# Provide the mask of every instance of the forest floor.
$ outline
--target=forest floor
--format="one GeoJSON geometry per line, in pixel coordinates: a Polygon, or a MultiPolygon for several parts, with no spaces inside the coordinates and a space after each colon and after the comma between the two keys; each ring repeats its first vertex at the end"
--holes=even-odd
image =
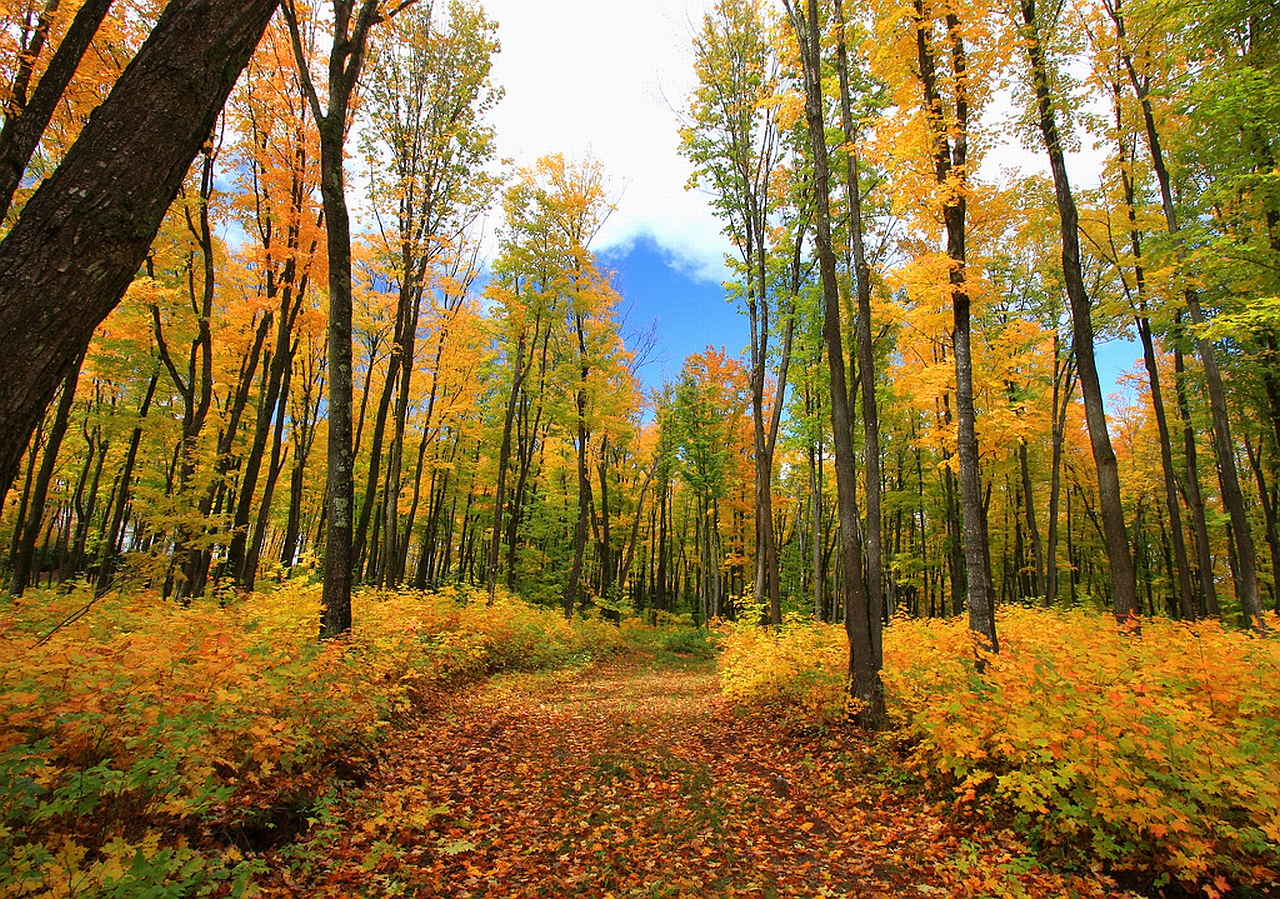
{"type": "Polygon", "coordinates": [[[884,759],[887,743],[850,732],[798,730],[760,712],[742,713],[721,698],[713,661],[668,656],[660,659],[639,655],[569,673],[501,676],[436,701],[387,747],[363,786],[339,802],[298,841],[273,850],[264,886],[267,896],[326,895],[482,897],[888,896],[1128,896],[1105,876],[1043,870],[1014,834],[999,833],[959,816],[884,759]]]}

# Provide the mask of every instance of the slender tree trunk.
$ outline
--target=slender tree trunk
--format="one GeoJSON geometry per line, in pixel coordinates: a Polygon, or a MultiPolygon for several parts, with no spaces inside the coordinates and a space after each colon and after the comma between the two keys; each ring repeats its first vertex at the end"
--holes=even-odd
{"type": "Polygon", "coordinates": [[[506,476],[510,461],[516,409],[528,367],[524,360],[526,340],[522,334],[517,343],[515,360],[513,364],[512,385],[505,412],[502,439],[497,466],[492,530],[487,561],[487,579],[488,601],[491,605],[495,601],[502,530],[502,521],[506,476]]]}
{"type": "Polygon", "coordinates": [[[965,244],[967,139],[968,135],[967,60],[957,17],[949,13],[945,20],[955,92],[955,124],[949,125],[944,117],[935,59],[922,2],[915,0],[919,76],[932,138],[936,182],[947,198],[943,208],[953,312],[953,347],[956,377],[957,448],[962,516],[961,520],[970,629],[984,638],[986,652],[997,652],[999,647],[995,626],[994,597],[988,572],[990,568],[988,536],[983,512],[973,387],[970,298],[966,282],[966,251],[965,244]]]}
{"type": "Polygon", "coordinates": [[[124,522],[129,504],[133,472],[143,432],[143,426],[158,383],[158,375],[153,374],[149,381],[139,412],[139,420],[131,435],[129,445],[121,471],[111,514],[111,521],[99,554],[96,592],[99,596],[109,588],[115,569],[124,522]]]}
{"type": "MultiPolygon", "coordinates": [[[[1236,553],[1236,591],[1244,619],[1249,626],[1264,628],[1256,570],[1256,550],[1240,484],[1222,377],[1212,340],[1202,334],[1205,319],[1196,290],[1188,285],[1183,292],[1205,376],[1210,409],[1215,453],[1222,499],[1231,523],[1231,533],[1236,553]]],[[[1170,178],[1164,159],[1147,83],[1140,79],[1127,52],[1123,59],[1142,107],[1145,128],[1154,169],[1160,189],[1167,231],[1175,240],[1180,261],[1184,254],[1170,178]]],[[[1118,2],[1113,15],[1120,37],[1125,35],[1118,2]]]]}
{"type": "MultiPolygon", "coordinates": [[[[1061,480],[1063,445],[1065,435],[1066,415],[1074,389],[1072,355],[1068,354],[1061,367],[1055,372],[1052,408],[1052,450],[1050,494],[1048,518],[1044,607],[1049,609],[1057,602],[1058,590],[1058,571],[1057,552],[1059,528],[1059,514],[1061,506],[1061,480]]],[[[1055,335],[1055,366],[1057,369],[1059,356],[1057,335],[1055,335]]],[[[1068,540],[1070,535],[1068,513],[1068,540]]]]}
{"type": "MultiPolygon", "coordinates": [[[[1183,427],[1183,444],[1186,473],[1184,481],[1184,495],[1191,513],[1196,545],[1199,581],[1204,607],[1203,612],[1216,618],[1222,617],[1217,597],[1213,559],[1199,478],[1195,428],[1191,418],[1189,400],[1187,395],[1185,366],[1182,352],[1175,339],[1174,357],[1175,361],[1175,390],[1178,411],[1183,427]]],[[[1182,325],[1178,321],[1175,326],[1180,329],[1182,325]]]]}
{"type": "Polygon", "coordinates": [[[845,626],[850,648],[849,689],[856,720],[864,727],[879,727],[885,719],[885,699],[881,680],[880,619],[870,608],[862,568],[862,550],[858,536],[859,517],[856,502],[852,427],[839,312],[840,300],[831,233],[829,164],[824,130],[817,0],[808,0],[807,14],[802,15],[784,0],[802,50],[806,102],[805,107],[809,141],[813,159],[818,254],[824,301],[823,335],[830,369],[832,421],[834,433],[845,626]]]}
{"type": "Polygon", "coordinates": [[[1126,531],[1117,462],[1109,436],[1100,381],[1095,360],[1091,305],[1083,279],[1078,229],[1078,214],[1067,174],[1043,45],[1040,40],[1035,0],[1021,0],[1023,46],[1027,56],[1036,103],[1037,121],[1050,162],[1061,226],[1063,275],[1072,313],[1074,348],[1095,465],[1113,595],[1113,608],[1117,616],[1139,613],[1133,559],[1126,531]]]}
{"type": "Polygon", "coordinates": [[[327,112],[322,111],[303,48],[293,0],[285,0],[284,6],[298,69],[320,136],[322,201],[326,225],[329,275],[329,324],[328,333],[329,407],[327,512],[324,580],[319,635],[322,640],[342,636],[352,627],[351,596],[353,569],[353,438],[352,283],[350,228],[344,181],[344,147],[349,105],[357,83],[366,50],[369,30],[378,19],[378,0],[361,0],[357,13],[354,0],[334,0],[335,28],[328,69],[327,112]]]}
{"type": "MultiPolygon", "coordinates": [[[[28,101],[22,101],[26,86],[15,83],[12,90],[11,107],[6,113],[5,122],[0,134],[0,222],[6,217],[30,160],[82,58],[110,7],[112,0],[87,0],[77,12],[28,101]]],[[[24,60],[20,68],[29,80],[32,64],[24,60]]],[[[37,35],[43,35],[48,26],[43,16],[37,35]]],[[[32,63],[40,50],[33,43],[30,52],[32,63]]],[[[52,0],[45,8],[50,11],[59,4],[52,0]]]]}
{"type": "Polygon", "coordinates": [[[45,443],[43,459],[26,512],[26,517],[20,545],[15,556],[10,591],[13,596],[21,596],[28,585],[34,561],[35,546],[42,528],[49,486],[56,466],[57,456],[68,425],[83,358],[81,355],[63,383],[62,393],[48,437],[45,443]]]}
{"type": "Polygon", "coordinates": [[[863,210],[856,143],[859,138],[854,125],[845,32],[845,20],[842,0],[836,0],[834,7],[838,28],[836,49],[842,126],[848,151],[846,157],[846,185],[849,207],[849,237],[853,255],[857,302],[857,351],[863,415],[866,498],[865,548],[867,565],[866,575],[869,605],[873,616],[883,617],[882,482],[875,360],[871,314],[871,272],[865,251],[863,210]]]}

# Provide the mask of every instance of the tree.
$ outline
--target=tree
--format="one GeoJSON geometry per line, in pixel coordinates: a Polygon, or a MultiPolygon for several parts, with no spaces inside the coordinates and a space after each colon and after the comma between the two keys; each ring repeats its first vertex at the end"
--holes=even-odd
{"type": "Polygon", "coordinates": [[[823,332],[831,378],[831,409],[836,457],[837,496],[842,554],[845,624],[850,650],[848,689],[855,719],[865,727],[879,727],[885,719],[885,699],[880,673],[882,658],[880,610],[871,608],[866,589],[858,531],[859,521],[855,492],[856,484],[849,395],[840,321],[840,299],[831,232],[830,173],[823,115],[819,13],[817,0],[808,0],[806,11],[785,3],[801,50],[805,90],[805,111],[814,170],[817,250],[824,302],[823,332]]]}
{"type": "Polygon", "coordinates": [[[320,639],[339,637],[351,628],[353,489],[352,380],[352,280],[350,223],[345,193],[344,147],[352,101],[367,49],[370,28],[382,18],[378,0],[361,0],[358,10],[354,0],[334,0],[332,46],[328,62],[327,109],[322,107],[303,44],[299,13],[293,0],[285,0],[283,7],[304,92],[319,130],[321,157],[320,185],[326,226],[329,299],[328,485],[324,577],[320,639]]]}
{"type": "Polygon", "coordinates": [[[0,496],[8,493],[22,453],[44,408],[88,345],[94,329],[118,303],[138,269],[191,162],[211,132],[216,117],[274,10],[277,0],[172,0],[108,97],[90,119],[56,171],[38,187],[0,247],[0,327],[9,348],[0,362],[0,496]]]}
{"type": "MultiPolygon", "coordinates": [[[[1224,385],[1217,352],[1205,331],[1206,319],[1197,290],[1188,282],[1182,290],[1204,372],[1210,406],[1215,452],[1223,501],[1232,525],[1231,535],[1236,559],[1233,569],[1236,579],[1236,591],[1245,620],[1252,626],[1264,627],[1257,580],[1254,542],[1241,491],[1224,385]]],[[[1108,7],[1120,46],[1120,60],[1140,105],[1144,132],[1152,163],[1152,171],[1156,178],[1167,232],[1175,242],[1175,251],[1180,261],[1187,256],[1173,194],[1173,187],[1151,98],[1152,73],[1139,70],[1126,43],[1125,20],[1119,0],[1114,0],[1108,7]]],[[[1028,0],[1024,0],[1024,20],[1028,15],[1028,0]]]]}
{"type": "Polygon", "coordinates": [[[748,312],[750,332],[752,411],[754,430],[756,557],[755,599],[767,603],[770,623],[781,624],[780,587],[772,496],[775,446],[786,390],[795,310],[777,302],[770,272],[776,237],[774,219],[782,201],[774,181],[784,153],[774,107],[778,88],[777,61],[770,48],[758,0],[722,0],[706,18],[695,46],[699,85],[690,100],[690,123],[682,129],[681,151],[696,164],[695,179],[712,190],[716,207],[739,254],[740,291],[748,312]],[[764,408],[772,339],[781,339],[772,409],[764,408]]]}
{"type": "MultiPolygon", "coordinates": [[[[467,233],[491,201],[495,179],[483,170],[493,157],[493,130],[482,120],[501,94],[489,81],[492,59],[498,50],[494,24],[485,18],[483,10],[455,0],[444,15],[437,15],[431,2],[398,16],[370,60],[371,77],[366,99],[370,138],[367,150],[372,172],[372,197],[379,228],[379,251],[398,300],[385,393],[395,397],[384,502],[384,549],[380,555],[380,583],[400,583],[409,535],[401,532],[399,501],[403,486],[403,455],[423,300],[442,295],[460,298],[466,289],[440,289],[446,266],[466,267],[467,233]],[[379,211],[383,205],[395,211],[387,216],[379,211]]],[[[376,440],[370,477],[374,480],[382,447],[376,440]]],[[[379,405],[380,417],[391,403],[385,401],[379,405]]]]}
{"type": "Polygon", "coordinates": [[[1084,281],[1079,235],[1079,217],[1066,166],[1062,136],[1058,124],[1058,105],[1062,100],[1055,93],[1035,0],[1019,0],[1017,27],[1027,62],[1026,73],[1031,88],[1037,126],[1050,163],[1060,221],[1063,278],[1071,309],[1074,350],[1077,362],[1077,372],[1084,400],[1093,455],[1096,464],[1100,508],[1111,576],[1114,612],[1119,616],[1139,612],[1133,560],[1126,529],[1116,457],[1110,439],[1095,355],[1091,303],[1084,281]]]}

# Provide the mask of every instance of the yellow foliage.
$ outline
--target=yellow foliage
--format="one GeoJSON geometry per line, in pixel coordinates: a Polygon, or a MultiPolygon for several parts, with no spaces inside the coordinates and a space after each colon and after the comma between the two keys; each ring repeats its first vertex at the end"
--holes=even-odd
{"type": "MultiPolygon", "coordinates": [[[[1189,883],[1205,884],[1219,876],[1250,884],[1280,866],[1280,781],[1280,700],[1273,687],[1280,677],[1280,621],[1266,634],[1225,630],[1216,623],[1184,624],[1163,620],[1142,621],[1141,627],[1117,630],[1111,620],[1088,613],[1009,609],[998,616],[1002,650],[979,675],[970,634],[964,620],[899,620],[886,630],[884,679],[891,718],[913,747],[907,765],[935,788],[954,795],[957,805],[1033,835],[1044,845],[1189,883]]],[[[771,632],[740,626],[725,636],[720,673],[726,696],[740,702],[804,707],[808,717],[828,717],[844,681],[843,631],[837,627],[808,623],[771,632]],[[821,703],[811,699],[819,684],[824,692],[821,703]]]]}
{"type": "Polygon", "coordinates": [[[75,894],[140,894],[144,883],[174,885],[175,894],[190,895],[213,884],[246,883],[258,864],[227,848],[196,848],[159,839],[179,822],[182,832],[231,831],[269,817],[282,803],[307,808],[335,788],[334,770],[360,768],[393,721],[430,692],[499,671],[580,664],[624,647],[617,629],[601,624],[572,625],[560,615],[505,597],[489,607],[485,593],[449,587],[437,593],[364,593],[356,596],[356,628],[347,638],[317,645],[320,587],[290,580],[272,594],[254,594],[220,604],[210,599],[184,608],[149,595],[110,596],[91,604],[89,595],[32,591],[0,610],[0,650],[8,662],[0,678],[0,857],[0,895],[57,894],[55,884],[73,884],[75,894]]]}

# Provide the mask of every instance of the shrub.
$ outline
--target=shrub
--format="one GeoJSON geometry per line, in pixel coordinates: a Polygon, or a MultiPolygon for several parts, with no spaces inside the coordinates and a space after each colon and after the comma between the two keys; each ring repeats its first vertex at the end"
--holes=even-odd
{"type": "Polygon", "coordinates": [[[738,621],[721,625],[721,649],[719,668],[722,691],[727,698],[744,704],[765,706],[781,711],[788,717],[799,716],[805,720],[822,723],[833,723],[844,718],[845,692],[844,688],[848,657],[843,630],[802,619],[789,619],[779,628],[767,629],[758,625],[755,616],[745,616],[738,621]]]}
{"type": "Polygon", "coordinates": [[[1280,769],[1280,699],[1273,688],[1280,674],[1280,643],[1273,637],[1225,630],[1216,623],[1188,625],[1162,620],[1145,620],[1140,631],[1121,631],[1092,613],[1018,610],[1000,616],[1001,651],[980,677],[974,669],[972,643],[963,622],[909,622],[896,626],[886,644],[886,682],[894,709],[917,742],[913,767],[936,783],[955,790],[961,801],[1035,831],[1046,844],[1080,848],[1118,868],[1140,868],[1185,882],[1209,884],[1217,877],[1248,883],[1274,876],[1266,871],[1280,863],[1280,787],[1273,774],[1280,769]]]}
{"type": "MultiPolygon", "coordinates": [[[[1280,646],[1275,623],[1267,635],[1225,630],[1216,623],[1188,625],[1162,620],[1144,620],[1141,629],[1117,631],[1109,615],[1010,609],[998,617],[1002,650],[979,675],[973,641],[964,620],[897,620],[885,632],[885,685],[891,718],[912,749],[906,764],[936,790],[948,793],[961,807],[1026,834],[1045,851],[1099,859],[1118,869],[1134,869],[1219,892],[1234,882],[1257,885],[1274,879],[1280,860],[1280,714],[1280,646]]],[[[845,658],[844,633],[839,627],[795,622],[775,631],[740,625],[726,629],[719,670],[727,697],[826,722],[840,716],[845,658]]]]}
{"type": "Polygon", "coordinates": [[[360,780],[360,770],[395,721],[425,695],[499,671],[539,669],[580,663],[624,648],[616,628],[601,624],[571,625],[560,616],[505,597],[490,608],[483,593],[455,588],[435,593],[367,593],[356,596],[356,626],[347,639],[316,645],[320,587],[293,580],[272,594],[255,594],[220,605],[212,599],[183,608],[149,595],[109,596],[91,605],[89,595],[32,591],[0,610],[0,649],[7,661],[0,684],[0,896],[64,890],[76,895],[191,895],[242,890],[258,868],[240,852],[260,841],[286,840],[320,810],[338,777],[360,780]]]}

